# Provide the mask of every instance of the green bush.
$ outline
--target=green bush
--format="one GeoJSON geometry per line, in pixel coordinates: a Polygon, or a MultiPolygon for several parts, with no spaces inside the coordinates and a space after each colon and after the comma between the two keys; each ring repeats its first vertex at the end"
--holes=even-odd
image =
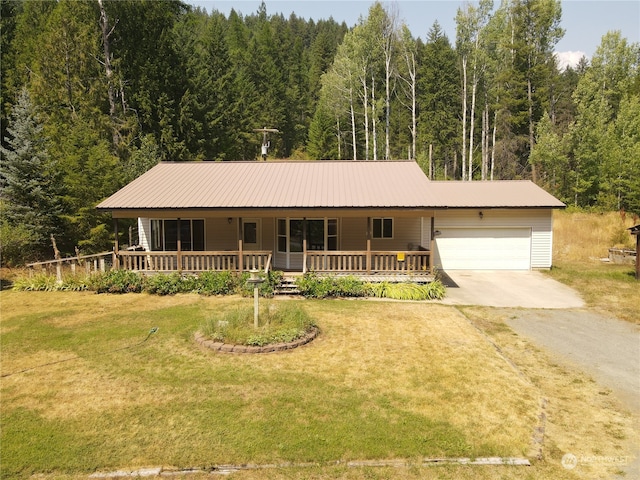
{"type": "Polygon", "coordinates": [[[259,314],[260,324],[258,329],[254,328],[253,306],[247,305],[228,311],[221,315],[211,318],[201,327],[201,331],[212,340],[229,344],[256,346],[263,346],[269,344],[291,342],[306,335],[316,324],[309,316],[307,312],[298,305],[288,303],[274,304],[262,303],[259,314]]]}
{"type": "Polygon", "coordinates": [[[370,295],[370,290],[364,282],[352,276],[346,276],[342,277],[336,276],[326,276],[320,277],[316,274],[312,272],[307,272],[295,282],[302,295],[308,298],[350,297],[361,297],[370,295]]]}
{"type": "Polygon", "coordinates": [[[13,267],[24,264],[28,261],[32,259],[34,252],[35,236],[28,228],[22,225],[10,225],[3,219],[0,223],[0,267],[13,267]]]}
{"type": "MultiPolygon", "coordinates": [[[[283,272],[279,271],[269,271],[265,278],[265,281],[259,285],[259,295],[268,298],[273,297],[276,288],[279,284],[283,276],[283,272]]],[[[244,272],[238,279],[237,288],[239,293],[243,296],[252,296],[254,289],[253,285],[248,283],[250,273],[244,272]]]]}
{"type": "Polygon", "coordinates": [[[369,289],[374,297],[387,298],[402,300],[432,300],[444,298],[446,291],[444,285],[438,280],[425,284],[418,284],[405,282],[401,283],[382,282],[369,284],[369,289]]]}
{"type": "Polygon", "coordinates": [[[13,289],[19,291],[85,291],[90,289],[88,279],[88,277],[79,275],[70,276],[70,275],[65,276],[63,282],[58,283],[55,275],[39,274],[30,277],[20,278],[13,282],[13,289]]]}
{"type": "Polygon", "coordinates": [[[59,285],[57,283],[55,275],[39,274],[30,277],[20,278],[14,281],[12,289],[19,291],[55,291],[60,290],[59,285]]]}
{"type": "Polygon", "coordinates": [[[233,293],[236,287],[237,279],[230,271],[214,272],[209,272],[211,271],[199,274],[196,279],[194,291],[206,295],[223,295],[233,293]]]}
{"type": "Polygon", "coordinates": [[[107,272],[95,274],[89,277],[89,289],[101,293],[139,293],[143,291],[145,283],[145,277],[141,274],[134,272],[123,270],[112,270],[107,272]]]}
{"type": "Polygon", "coordinates": [[[146,278],[144,287],[144,291],[151,294],[162,295],[173,295],[188,291],[187,282],[179,273],[163,274],[158,274],[152,275],[146,278]]]}
{"type": "Polygon", "coordinates": [[[333,276],[320,277],[313,273],[306,273],[297,281],[297,285],[302,295],[308,298],[351,297],[359,297],[370,296],[403,300],[421,300],[442,299],[445,294],[445,286],[438,280],[425,284],[418,284],[406,282],[400,283],[394,283],[386,281],[373,283],[366,283],[352,276],[339,277],[333,276]]]}

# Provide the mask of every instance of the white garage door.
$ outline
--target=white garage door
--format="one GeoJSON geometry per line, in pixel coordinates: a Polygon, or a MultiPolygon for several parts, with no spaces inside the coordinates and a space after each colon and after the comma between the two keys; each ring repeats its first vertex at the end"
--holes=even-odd
{"type": "Polygon", "coordinates": [[[436,249],[435,264],[444,270],[529,270],[531,263],[531,228],[442,228],[439,235],[435,237],[436,249]]]}

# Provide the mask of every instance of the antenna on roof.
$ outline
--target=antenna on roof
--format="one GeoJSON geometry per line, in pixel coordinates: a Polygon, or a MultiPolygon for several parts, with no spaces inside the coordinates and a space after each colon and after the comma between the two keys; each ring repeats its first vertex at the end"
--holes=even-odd
{"type": "Polygon", "coordinates": [[[270,143],[267,139],[267,133],[280,133],[278,129],[265,127],[260,129],[254,129],[255,132],[263,132],[263,140],[261,150],[261,155],[264,161],[266,161],[268,149],[270,147],[270,143]]]}

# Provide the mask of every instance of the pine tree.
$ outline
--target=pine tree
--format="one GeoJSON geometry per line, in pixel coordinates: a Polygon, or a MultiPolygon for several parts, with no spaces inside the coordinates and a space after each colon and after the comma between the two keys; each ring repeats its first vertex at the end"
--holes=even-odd
{"type": "Polygon", "coordinates": [[[459,91],[460,79],[460,73],[456,66],[456,55],[448,39],[436,21],[429,31],[426,43],[420,51],[420,67],[418,73],[418,92],[420,110],[418,124],[420,152],[422,157],[426,157],[430,145],[433,145],[433,158],[441,160],[435,164],[436,175],[444,177],[445,165],[448,178],[455,178],[459,174],[454,170],[453,157],[460,151],[459,146],[460,123],[458,113],[461,107],[459,91]]]}
{"type": "Polygon", "coordinates": [[[47,141],[43,133],[43,128],[36,110],[26,89],[23,89],[11,112],[7,129],[9,137],[5,138],[6,147],[0,147],[3,159],[0,165],[0,184],[2,188],[0,196],[3,205],[2,222],[14,227],[22,227],[30,232],[30,240],[29,251],[24,253],[39,257],[48,250],[50,234],[57,235],[59,231],[61,208],[58,188],[59,182],[55,166],[50,159],[47,148],[47,141]]]}

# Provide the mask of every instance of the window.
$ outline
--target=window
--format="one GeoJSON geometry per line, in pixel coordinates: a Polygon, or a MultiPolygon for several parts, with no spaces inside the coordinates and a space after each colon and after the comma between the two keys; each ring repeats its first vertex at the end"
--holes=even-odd
{"type": "Polygon", "coordinates": [[[393,238],[393,218],[373,218],[373,239],[389,239],[393,238]]]}
{"type": "MultiPolygon", "coordinates": [[[[176,251],[178,243],[178,219],[151,219],[151,249],[154,251],[176,251]]],[[[180,219],[180,229],[181,251],[204,251],[205,247],[204,230],[204,220],[198,219],[180,219]]]]}
{"type": "Polygon", "coordinates": [[[243,241],[246,244],[255,244],[258,242],[257,235],[257,222],[244,222],[243,241]]]}
{"type": "Polygon", "coordinates": [[[287,252],[287,223],[286,219],[278,219],[278,252],[287,252]]]}
{"type": "Polygon", "coordinates": [[[334,251],[338,250],[338,224],[337,219],[327,219],[327,250],[334,251]]]}
{"type": "Polygon", "coordinates": [[[337,219],[311,219],[307,220],[299,219],[278,219],[277,224],[278,251],[284,253],[288,252],[295,253],[299,253],[303,251],[303,241],[306,232],[307,250],[314,251],[337,250],[338,246],[338,224],[337,219]]]}

